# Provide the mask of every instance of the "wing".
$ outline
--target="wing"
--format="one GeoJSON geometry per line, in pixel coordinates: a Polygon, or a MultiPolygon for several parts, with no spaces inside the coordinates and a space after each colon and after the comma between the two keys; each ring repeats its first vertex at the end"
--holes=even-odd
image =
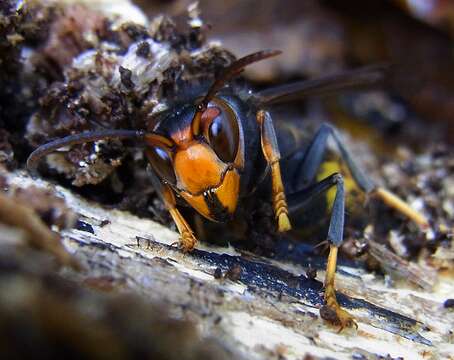
{"type": "Polygon", "coordinates": [[[317,79],[297,82],[274,87],[260,91],[256,95],[258,102],[263,105],[272,105],[280,103],[288,102],[310,96],[319,96],[332,94],[341,91],[349,90],[368,89],[385,85],[390,71],[392,67],[389,65],[374,65],[355,70],[343,72],[342,73],[317,79]]]}

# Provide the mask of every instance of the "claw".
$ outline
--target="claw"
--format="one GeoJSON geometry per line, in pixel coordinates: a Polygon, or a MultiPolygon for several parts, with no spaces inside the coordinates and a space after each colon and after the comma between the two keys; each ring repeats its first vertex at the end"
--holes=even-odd
{"type": "Polygon", "coordinates": [[[193,250],[197,242],[197,240],[192,232],[193,231],[182,231],[179,244],[179,248],[185,253],[189,252],[193,250]]]}
{"type": "MultiPolygon", "coordinates": [[[[185,252],[189,252],[193,250],[197,242],[197,240],[192,230],[178,210],[175,208],[171,208],[169,211],[176,224],[180,234],[180,238],[178,244],[178,248],[185,252]]],[[[176,244],[173,242],[172,246],[176,244]]]]}
{"type": "Polygon", "coordinates": [[[193,250],[195,246],[197,241],[193,234],[191,233],[185,233],[183,234],[182,234],[179,240],[179,241],[174,242],[169,246],[174,247],[175,247],[185,253],[189,252],[193,250]]]}
{"type": "Polygon", "coordinates": [[[333,306],[324,305],[320,309],[320,316],[326,321],[330,323],[335,326],[339,326],[338,334],[344,329],[354,327],[358,330],[358,326],[355,321],[353,316],[349,314],[346,310],[342,309],[339,305],[333,306]]]}
{"type": "Polygon", "coordinates": [[[332,244],[330,247],[330,253],[328,257],[326,280],[325,281],[325,293],[324,295],[325,305],[320,308],[320,316],[326,321],[335,326],[339,326],[338,332],[340,332],[345,328],[350,328],[354,326],[358,329],[358,326],[351,315],[338,304],[336,297],[334,285],[334,278],[336,266],[338,248],[332,244]]]}
{"type": "Polygon", "coordinates": [[[179,249],[180,247],[180,245],[181,241],[176,241],[172,243],[171,242],[170,247],[175,247],[179,249]]]}

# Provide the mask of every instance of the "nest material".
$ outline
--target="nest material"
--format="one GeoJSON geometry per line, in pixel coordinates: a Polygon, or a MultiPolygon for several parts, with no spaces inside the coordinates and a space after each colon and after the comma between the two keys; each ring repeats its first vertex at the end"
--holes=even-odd
{"type": "MultiPolygon", "coordinates": [[[[40,95],[39,110],[34,113],[27,127],[26,135],[31,145],[35,147],[52,139],[76,133],[98,129],[146,129],[151,117],[157,112],[166,108],[188,82],[194,85],[203,80],[212,78],[217,70],[231,61],[234,57],[215,43],[206,43],[203,23],[198,23],[178,28],[170,18],[164,16],[156,17],[148,27],[132,23],[124,23],[119,27],[103,15],[80,5],[71,5],[64,7],[58,6],[53,9],[59,15],[48,22],[49,34],[29,57],[30,64],[43,71],[48,86],[40,95]]],[[[68,152],[48,157],[48,166],[72,179],[74,185],[98,184],[113,172],[131,152],[118,141],[103,141],[98,143],[73,146],[68,152]]]]}

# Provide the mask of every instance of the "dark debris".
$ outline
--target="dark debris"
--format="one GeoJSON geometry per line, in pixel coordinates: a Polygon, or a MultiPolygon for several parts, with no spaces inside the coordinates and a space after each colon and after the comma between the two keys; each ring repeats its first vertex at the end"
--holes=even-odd
{"type": "Polygon", "coordinates": [[[240,264],[233,264],[227,271],[225,274],[225,277],[232,281],[238,281],[241,277],[242,269],[240,264]]]}
{"type": "Polygon", "coordinates": [[[213,275],[215,279],[221,279],[223,276],[222,269],[220,267],[216,267],[215,271],[214,271],[213,275]]]}
{"type": "MultiPolygon", "coordinates": [[[[49,18],[51,30],[47,39],[43,40],[44,45],[36,49],[32,56],[45,72],[47,68],[44,64],[53,63],[58,64],[58,68],[52,67],[53,74],[46,73],[47,88],[40,95],[40,105],[28,124],[26,135],[33,148],[52,139],[78,132],[105,128],[144,129],[149,127],[149,120],[158,104],[162,110],[181,90],[182,82],[192,81],[196,83],[214,76],[215,70],[228,63],[234,58],[226,51],[213,46],[201,47],[206,44],[202,40],[194,42],[191,28],[178,29],[168,17],[157,18],[148,28],[132,23],[123,24],[119,29],[113,29],[106,17],[80,5],[66,6],[58,7],[59,15],[55,20],[49,18]],[[96,36],[89,43],[82,35],[88,31],[96,36]],[[200,50],[192,56],[192,50],[200,50]]],[[[127,156],[131,156],[136,167],[144,167],[136,151],[117,142],[106,142],[102,144],[73,146],[68,153],[47,158],[51,168],[71,179],[76,186],[100,183],[113,174],[127,156]]]]}

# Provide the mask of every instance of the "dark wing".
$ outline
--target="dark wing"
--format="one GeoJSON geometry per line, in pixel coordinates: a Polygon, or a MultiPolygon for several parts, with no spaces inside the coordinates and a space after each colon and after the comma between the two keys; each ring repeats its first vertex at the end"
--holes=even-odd
{"type": "Polygon", "coordinates": [[[263,50],[248,55],[234,61],[230,66],[226,67],[215,81],[211,86],[206,95],[202,101],[201,104],[206,107],[207,105],[219,90],[230,80],[234,77],[239,75],[243,71],[245,67],[256,62],[272,57],[276,56],[281,54],[282,52],[278,50],[263,50]]]}
{"type": "Polygon", "coordinates": [[[354,70],[344,72],[322,78],[292,83],[274,87],[260,91],[255,94],[258,101],[261,105],[271,105],[295,100],[310,96],[319,96],[332,94],[341,91],[349,90],[368,89],[385,85],[392,66],[388,65],[373,65],[354,70]]]}

